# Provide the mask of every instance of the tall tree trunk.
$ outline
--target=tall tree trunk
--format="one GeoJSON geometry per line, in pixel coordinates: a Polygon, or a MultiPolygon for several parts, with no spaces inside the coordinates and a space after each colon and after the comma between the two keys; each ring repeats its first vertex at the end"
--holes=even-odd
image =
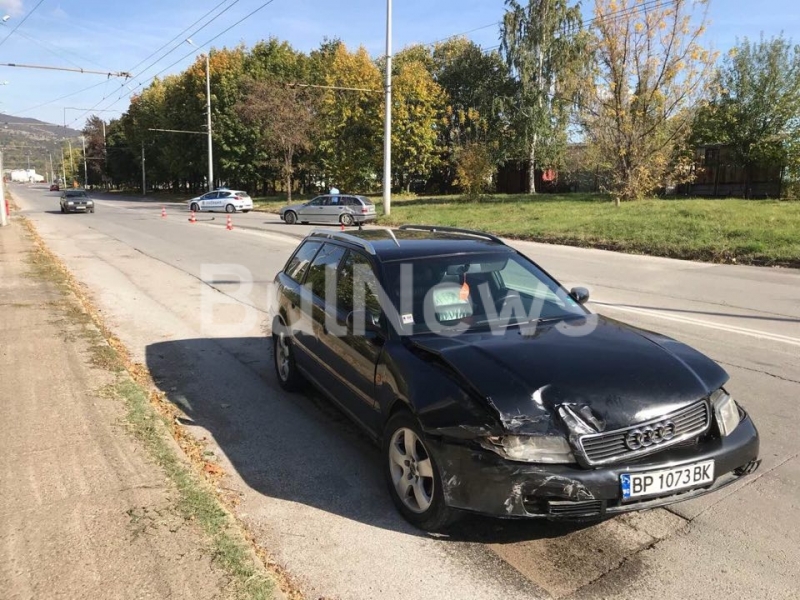
{"type": "Polygon", "coordinates": [[[538,138],[537,134],[534,134],[530,148],[529,161],[530,159],[529,172],[529,190],[530,194],[536,194],[536,172],[535,157],[538,138]]]}
{"type": "Polygon", "coordinates": [[[286,178],[287,200],[290,204],[292,200],[292,152],[288,150],[285,153],[285,162],[284,166],[286,178]]]}

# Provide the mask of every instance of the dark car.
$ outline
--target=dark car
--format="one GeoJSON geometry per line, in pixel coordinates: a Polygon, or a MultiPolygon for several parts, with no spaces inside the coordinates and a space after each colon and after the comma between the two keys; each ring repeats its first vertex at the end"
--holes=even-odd
{"type": "Polygon", "coordinates": [[[715,491],[758,468],[759,436],[751,418],[724,389],[729,375],[711,359],[676,340],[591,313],[583,306],[590,294],[583,287],[568,291],[533,262],[492,235],[456,229],[408,226],[396,230],[378,229],[348,233],[316,230],[304,239],[276,279],[276,300],[272,319],[275,366],[281,386],[293,392],[307,380],[332,399],[383,448],[383,468],[394,503],[409,522],[431,531],[443,527],[463,510],[504,517],[563,519],[595,519],[672,503],[715,491]]]}
{"type": "Polygon", "coordinates": [[[60,208],[62,213],[78,212],[91,213],[95,213],[95,208],[94,201],[88,195],[85,190],[79,189],[70,189],[62,192],[60,200],[60,208]]]}
{"type": "Polygon", "coordinates": [[[60,189],[59,184],[54,183],[50,185],[49,191],[53,192],[54,191],[58,192],[60,189]]]}

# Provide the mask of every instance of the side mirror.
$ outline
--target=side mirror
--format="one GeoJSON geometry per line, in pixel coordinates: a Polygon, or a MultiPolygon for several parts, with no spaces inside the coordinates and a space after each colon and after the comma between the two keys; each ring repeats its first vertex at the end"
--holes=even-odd
{"type": "Polygon", "coordinates": [[[368,310],[357,310],[349,313],[346,319],[346,325],[349,332],[358,335],[362,335],[367,333],[372,334],[381,334],[381,329],[379,323],[379,316],[368,310]]]}
{"type": "Polygon", "coordinates": [[[575,287],[570,290],[569,294],[578,304],[582,305],[586,303],[589,299],[590,293],[588,289],[584,287],[575,287]]]}

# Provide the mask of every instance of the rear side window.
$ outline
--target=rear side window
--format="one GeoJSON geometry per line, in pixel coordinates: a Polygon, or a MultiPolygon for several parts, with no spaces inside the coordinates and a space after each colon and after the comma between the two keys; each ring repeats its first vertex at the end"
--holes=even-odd
{"type": "Polygon", "coordinates": [[[345,248],[334,244],[325,244],[315,257],[308,273],[306,284],[310,284],[312,293],[322,299],[326,299],[326,281],[330,281],[334,291],[336,287],[336,273],[340,262],[345,253],[345,248]]]}
{"type": "Polygon", "coordinates": [[[297,282],[301,282],[310,263],[321,246],[321,242],[307,241],[302,244],[289,261],[283,271],[292,279],[297,282]]]}

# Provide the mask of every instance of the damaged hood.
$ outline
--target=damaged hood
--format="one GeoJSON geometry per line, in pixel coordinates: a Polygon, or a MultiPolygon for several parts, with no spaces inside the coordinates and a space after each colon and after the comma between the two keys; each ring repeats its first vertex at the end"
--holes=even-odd
{"type": "Polygon", "coordinates": [[[728,378],[727,373],[712,360],[687,346],[664,336],[638,329],[598,315],[590,317],[539,325],[526,331],[515,327],[494,334],[490,331],[468,332],[452,337],[425,335],[406,339],[410,344],[459,378],[466,388],[482,398],[497,415],[507,431],[524,434],[540,434],[564,429],[558,416],[558,407],[568,404],[597,431],[618,429],[655,418],[697,401],[722,385],[728,378]]]}

